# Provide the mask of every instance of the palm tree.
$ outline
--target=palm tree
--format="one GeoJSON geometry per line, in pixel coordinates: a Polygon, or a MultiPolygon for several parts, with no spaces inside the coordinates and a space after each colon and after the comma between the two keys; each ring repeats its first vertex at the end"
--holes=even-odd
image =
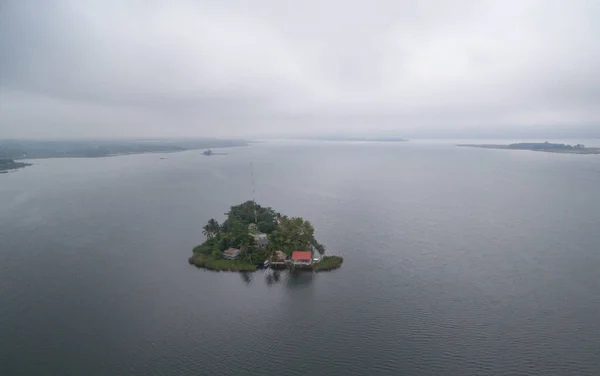
{"type": "Polygon", "coordinates": [[[218,222],[214,219],[212,218],[208,221],[208,225],[207,225],[212,235],[216,235],[220,231],[220,227],[218,222]]]}
{"type": "Polygon", "coordinates": [[[203,228],[203,234],[208,238],[206,239],[211,238],[219,233],[220,229],[220,227],[217,221],[216,220],[211,218],[208,222],[203,228]]]}
{"type": "Polygon", "coordinates": [[[207,224],[202,228],[203,230],[202,232],[203,234],[207,239],[210,238],[211,234],[209,225],[207,224]]]}

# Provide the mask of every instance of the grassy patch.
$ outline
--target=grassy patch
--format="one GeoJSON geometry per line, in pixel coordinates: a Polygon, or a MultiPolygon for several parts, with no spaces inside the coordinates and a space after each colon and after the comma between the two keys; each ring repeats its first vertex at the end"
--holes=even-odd
{"type": "Polygon", "coordinates": [[[211,255],[215,250],[220,251],[218,242],[213,238],[206,240],[203,244],[194,247],[193,251],[194,255],[199,254],[207,255],[211,255]]]}
{"type": "Polygon", "coordinates": [[[314,265],[314,270],[317,271],[326,271],[336,269],[340,267],[343,262],[343,257],[339,256],[323,256],[322,260],[314,265]]]}
{"type": "Polygon", "coordinates": [[[238,260],[215,259],[210,256],[201,254],[196,252],[193,256],[188,259],[189,263],[196,266],[196,267],[203,268],[210,270],[221,271],[255,271],[257,268],[257,266],[246,261],[238,260]]]}

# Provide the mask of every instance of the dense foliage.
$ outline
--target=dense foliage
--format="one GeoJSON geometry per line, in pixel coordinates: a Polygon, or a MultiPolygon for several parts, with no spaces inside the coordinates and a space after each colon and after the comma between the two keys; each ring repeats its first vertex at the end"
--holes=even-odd
{"type": "Polygon", "coordinates": [[[237,225],[243,225],[247,229],[251,224],[255,224],[257,229],[261,232],[269,234],[273,232],[277,227],[276,218],[282,216],[269,207],[263,207],[251,201],[248,201],[239,205],[231,207],[230,211],[226,213],[227,219],[222,226],[225,231],[232,229],[237,225]]]}
{"type": "Polygon", "coordinates": [[[214,219],[210,219],[202,229],[203,234],[206,238],[205,242],[194,248],[194,254],[205,255],[204,259],[218,260],[222,258],[222,252],[229,248],[236,248],[240,250],[239,260],[243,260],[251,264],[260,265],[277,250],[282,250],[290,256],[293,250],[313,250],[323,254],[325,250],[324,246],[317,242],[314,236],[315,230],[310,222],[298,217],[290,218],[283,216],[269,207],[263,207],[250,200],[239,205],[231,207],[226,219],[221,225],[214,219]],[[265,247],[257,247],[254,243],[253,233],[259,232],[267,234],[270,243],[265,247]]]}
{"type": "Polygon", "coordinates": [[[314,229],[311,223],[299,217],[290,218],[286,217],[281,217],[279,225],[270,237],[270,243],[273,249],[281,250],[290,255],[293,250],[315,250],[321,254],[325,252],[324,246],[317,242],[314,236],[314,229]]]}

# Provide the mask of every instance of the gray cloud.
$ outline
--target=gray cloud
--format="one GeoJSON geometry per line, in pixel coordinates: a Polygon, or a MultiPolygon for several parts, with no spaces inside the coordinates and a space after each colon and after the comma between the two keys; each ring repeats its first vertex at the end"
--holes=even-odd
{"type": "Polygon", "coordinates": [[[436,136],[466,129],[497,130],[531,126],[574,126],[594,124],[600,116],[600,42],[600,3],[591,0],[447,1],[374,1],[308,0],[288,3],[276,0],[227,1],[5,0],[0,6],[0,137],[181,135],[208,136],[394,131],[401,134],[436,136]]]}

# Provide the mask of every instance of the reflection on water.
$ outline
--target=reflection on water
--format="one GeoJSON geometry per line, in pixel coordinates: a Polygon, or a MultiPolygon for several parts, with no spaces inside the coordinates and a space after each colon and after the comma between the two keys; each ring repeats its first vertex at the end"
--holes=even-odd
{"type": "Polygon", "coordinates": [[[308,286],[312,283],[314,275],[313,271],[294,270],[287,273],[286,284],[287,288],[303,288],[308,286]]]}
{"type": "Polygon", "coordinates": [[[273,270],[268,270],[265,279],[267,285],[271,285],[276,284],[282,282],[286,287],[291,288],[305,287],[311,284],[315,275],[312,271],[300,270],[291,270],[287,271],[273,270]]]}
{"type": "Polygon", "coordinates": [[[241,277],[244,282],[244,283],[249,284],[252,282],[252,277],[251,273],[245,272],[241,272],[239,273],[241,277]]]}
{"type": "Polygon", "coordinates": [[[266,284],[268,285],[272,285],[279,282],[280,280],[280,276],[281,272],[278,270],[274,270],[270,269],[272,270],[268,270],[266,276],[266,284]]]}

